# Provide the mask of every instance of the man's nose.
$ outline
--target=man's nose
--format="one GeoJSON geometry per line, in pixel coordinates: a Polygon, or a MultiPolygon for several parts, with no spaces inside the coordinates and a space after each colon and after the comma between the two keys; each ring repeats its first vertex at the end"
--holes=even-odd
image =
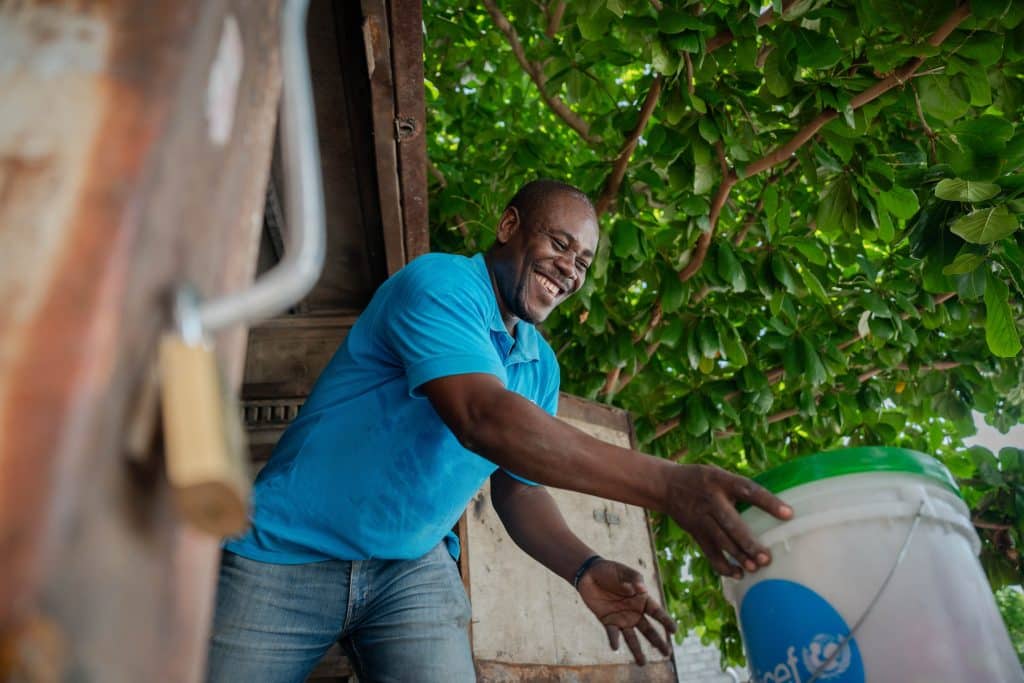
{"type": "Polygon", "coordinates": [[[560,254],[556,259],[556,263],[559,269],[565,277],[575,279],[575,263],[576,255],[572,250],[568,250],[560,254]]]}

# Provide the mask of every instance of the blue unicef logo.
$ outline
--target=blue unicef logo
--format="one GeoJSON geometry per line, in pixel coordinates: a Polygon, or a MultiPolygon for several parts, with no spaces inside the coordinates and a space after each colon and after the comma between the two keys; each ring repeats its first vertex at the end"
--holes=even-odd
{"type": "Polygon", "coordinates": [[[739,616],[752,674],[752,681],[759,683],[808,683],[817,674],[816,680],[831,683],[865,683],[864,668],[855,637],[843,642],[849,632],[849,627],[835,609],[817,593],[795,582],[772,579],[760,582],[751,588],[744,597],[739,616]]]}

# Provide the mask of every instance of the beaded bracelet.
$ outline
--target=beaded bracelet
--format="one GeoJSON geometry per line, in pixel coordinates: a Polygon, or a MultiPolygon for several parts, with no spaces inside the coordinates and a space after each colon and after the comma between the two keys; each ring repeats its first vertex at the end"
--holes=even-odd
{"type": "Polygon", "coordinates": [[[600,555],[592,555],[583,562],[575,573],[572,583],[573,587],[578,590],[580,582],[583,576],[590,567],[597,562],[603,559],[600,555]]]}

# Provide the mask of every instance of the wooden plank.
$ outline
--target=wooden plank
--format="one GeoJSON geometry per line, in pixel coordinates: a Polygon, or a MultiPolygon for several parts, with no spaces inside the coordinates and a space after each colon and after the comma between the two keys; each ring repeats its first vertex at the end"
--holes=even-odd
{"type": "MultiPolygon", "coordinates": [[[[178,281],[191,280],[206,296],[242,286],[251,279],[279,89],[277,1],[253,5],[239,1],[155,0],[144,5],[126,0],[101,3],[22,2],[0,9],[0,30],[5,42],[0,88],[9,103],[0,122],[0,251],[7,256],[0,280],[0,299],[16,304],[0,308],[0,551],[0,651],[37,652],[41,631],[53,635],[53,679],[197,681],[202,670],[219,543],[182,527],[173,509],[158,458],[133,464],[122,457],[130,406],[153,362],[158,333],[168,325],[167,296],[178,281]]],[[[229,380],[240,379],[245,330],[238,328],[218,337],[218,349],[229,380]]],[[[24,658],[4,666],[33,666],[24,658]]]]}
{"type": "Polygon", "coordinates": [[[632,664],[578,666],[522,664],[476,660],[477,679],[483,683],[667,683],[676,683],[677,679],[675,670],[670,661],[652,662],[643,667],[632,664]]]}
{"type": "Polygon", "coordinates": [[[398,142],[398,162],[406,257],[409,261],[429,251],[426,123],[424,92],[422,1],[418,0],[389,0],[392,57],[394,68],[396,121],[398,142]]]}
{"type": "Polygon", "coordinates": [[[628,412],[613,406],[589,400],[560,391],[559,398],[558,416],[581,421],[589,424],[598,425],[618,431],[627,432],[632,429],[632,423],[628,412]]]}
{"type": "MultiPolygon", "coordinates": [[[[652,666],[636,668],[626,647],[615,653],[608,648],[606,634],[570,586],[521,552],[507,535],[490,502],[489,488],[486,484],[467,508],[464,529],[473,613],[472,641],[481,681],[549,680],[554,681],[616,681],[651,680],[661,670],[673,672],[672,659],[644,646],[652,666]]],[[[653,598],[663,601],[656,558],[644,509],[569,491],[550,489],[571,529],[599,553],[637,568],[644,576],[653,598]]],[[[633,437],[627,412],[567,395],[560,396],[559,418],[601,440],[631,448],[633,437]]]]}
{"type": "Polygon", "coordinates": [[[308,28],[310,65],[317,122],[325,205],[326,250],[324,268],[316,284],[298,307],[302,313],[319,313],[339,308],[362,308],[367,304],[376,288],[387,276],[374,178],[375,164],[369,83],[366,70],[365,51],[360,44],[352,45],[346,31],[361,43],[359,5],[316,0],[310,4],[308,28]]]}
{"type": "Polygon", "coordinates": [[[332,316],[291,316],[278,318],[257,325],[250,331],[245,366],[245,383],[243,387],[243,399],[278,399],[306,397],[322,371],[336,351],[356,320],[354,313],[332,316]]]}
{"type": "Polygon", "coordinates": [[[366,44],[371,95],[378,192],[388,271],[389,275],[398,271],[407,261],[405,248],[395,129],[394,75],[392,67],[390,30],[384,0],[362,0],[364,19],[363,28],[364,40],[366,44]]]}

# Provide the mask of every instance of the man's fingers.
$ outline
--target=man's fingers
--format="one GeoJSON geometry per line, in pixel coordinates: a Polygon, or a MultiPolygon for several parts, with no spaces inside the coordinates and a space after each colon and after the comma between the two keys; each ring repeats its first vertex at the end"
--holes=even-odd
{"type": "Polygon", "coordinates": [[[625,628],[622,632],[628,646],[633,655],[635,661],[638,665],[642,666],[646,664],[646,658],[642,650],[640,642],[633,628],[625,628]]]}
{"type": "Polygon", "coordinates": [[[733,543],[713,520],[706,529],[703,538],[699,539],[699,543],[713,569],[720,575],[738,579],[742,578],[743,574],[742,568],[728,561],[722,551],[728,545],[733,543]]]}
{"type": "Polygon", "coordinates": [[[735,551],[726,547],[726,551],[742,564],[747,571],[752,572],[770,562],[770,552],[754,538],[749,529],[732,505],[722,500],[722,505],[714,507],[712,511],[712,516],[733,544],[735,551]]]}
{"type": "Polygon", "coordinates": [[[648,600],[645,606],[645,613],[659,622],[665,629],[668,635],[675,633],[678,627],[676,623],[663,607],[654,600],[648,600]]]}
{"type": "Polygon", "coordinates": [[[789,505],[762,486],[751,480],[734,474],[735,479],[732,493],[736,500],[750,503],[783,520],[789,520],[793,515],[793,510],[789,505]]]}
{"type": "Polygon", "coordinates": [[[666,655],[670,655],[670,649],[665,640],[647,618],[641,617],[636,626],[637,630],[639,630],[650,643],[662,653],[666,655]]]}
{"type": "Polygon", "coordinates": [[[620,631],[618,627],[610,625],[605,625],[605,628],[609,643],[610,648],[614,651],[618,651],[620,640],[620,631]]]}

